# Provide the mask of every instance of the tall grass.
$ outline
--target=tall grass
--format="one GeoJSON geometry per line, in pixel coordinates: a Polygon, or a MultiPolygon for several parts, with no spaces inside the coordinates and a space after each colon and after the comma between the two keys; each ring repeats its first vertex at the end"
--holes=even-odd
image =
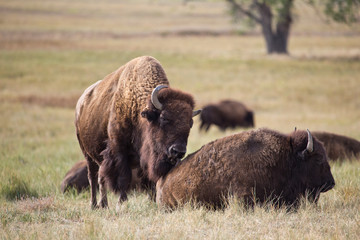
{"type": "MultiPolygon", "coordinates": [[[[132,192],[128,201],[122,204],[118,212],[115,211],[116,196],[110,193],[109,209],[91,211],[89,204],[89,193],[62,195],[59,188],[62,178],[74,163],[83,158],[75,136],[74,122],[74,107],[76,100],[85,88],[133,58],[142,55],[152,55],[161,62],[173,87],[192,93],[199,108],[210,102],[230,98],[242,101],[254,110],[256,127],[267,127],[290,133],[294,128],[329,131],[360,139],[359,123],[360,115],[360,41],[358,25],[351,28],[338,25],[324,25],[307,6],[297,5],[298,20],[294,26],[290,41],[290,56],[266,56],[263,38],[255,32],[250,36],[227,35],[217,36],[183,36],[176,33],[189,29],[231,33],[235,28],[229,21],[223,1],[191,1],[184,5],[179,1],[82,1],[22,0],[0,1],[0,145],[0,239],[7,239],[262,239],[358,239],[360,235],[360,162],[330,163],[337,187],[321,196],[318,205],[303,203],[298,211],[257,206],[252,210],[247,210],[234,198],[224,210],[212,211],[202,207],[185,206],[172,212],[159,208],[144,193],[132,192]]],[[[188,152],[192,152],[211,140],[245,130],[240,128],[223,132],[213,126],[208,133],[198,131],[200,120],[196,119],[189,138],[188,152]]]]}
{"type": "Polygon", "coordinates": [[[38,193],[34,190],[30,188],[28,184],[25,180],[21,179],[15,175],[11,175],[7,181],[5,182],[0,190],[0,196],[5,197],[5,199],[10,201],[15,200],[19,200],[32,197],[36,198],[38,197],[38,193]]]}

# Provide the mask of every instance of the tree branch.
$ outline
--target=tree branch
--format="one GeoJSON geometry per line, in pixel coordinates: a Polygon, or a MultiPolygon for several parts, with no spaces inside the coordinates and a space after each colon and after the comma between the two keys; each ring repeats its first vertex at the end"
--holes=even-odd
{"type": "Polygon", "coordinates": [[[232,5],[233,9],[235,9],[235,10],[240,12],[245,15],[254,20],[258,23],[261,24],[262,22],[260,18],[259,18],[250,11],[245,9],[239,4],[234,0],[226,0],[228,3],[232,5]]]}

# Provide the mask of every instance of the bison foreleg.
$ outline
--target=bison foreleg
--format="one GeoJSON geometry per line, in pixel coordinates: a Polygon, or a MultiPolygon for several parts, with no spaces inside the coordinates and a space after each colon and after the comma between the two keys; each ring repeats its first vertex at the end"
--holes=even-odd
{"type": "Polygon", "coordinates": [[[96,198],[97,186],[98,186],[97,181],[97,176],[99,168],[99,166],[88,156],[86,156],[87,161],[88,165],[88,178],[90,186],[91,194],[91,203],[90,201],[91,206],[93,209],[97,207],[97,202],[96,198]]]}
{"type": "Polygon", "coordinates": [[[103,208],[109,207],[108,206],[107,193],[105,181],[105,178],[99,175],[99,176],[98,180],[99,184],[100,200],[98,205],[103,208]]]}

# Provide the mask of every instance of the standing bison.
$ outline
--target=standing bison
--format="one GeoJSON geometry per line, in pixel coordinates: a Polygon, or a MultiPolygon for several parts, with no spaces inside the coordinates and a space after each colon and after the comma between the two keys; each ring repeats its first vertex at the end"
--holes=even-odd
{"type": "Polygon", "coordinates": [[[324,144],[329,160],[335,160],[354,159],[352,158],[360,159],[360,142],[355,139],[349,137],[327,132],[313,132],[313,135],[324,144]]]}
{"type": "Polygon", "coordinates": [[[194,102],[192,95],[170,88],[168,80],[162,67],[158,61],[151,57],[146,56],[134,59],[86,89],[78,101],[76,107],[75,121],[76,131],[79,143],[88,164],[88,176],[91,189],[91,204],[93,208],[98,206],[103,207],[107,206],[106,186],[110,186],[113,191],[119,194],[118,204],[127,199],[127,192],[131,181],[133,168],[141,167],[145,175],[150,181],[155,182],[164,175],[185,155],[189,133],[193,123],[192,117],[200,111],[193,112],[194,102]],[[96,194],[98,181],[99,181],[100,201],[97,205],[96,194]]]}
{"type": "Polygon", "coordinates": [[[327,159],[324,147],[318,140],[312,138],[310,132],[296,131],[289,135],[285,135],[268,129],[261,129],[254,131],[249,131],[219,139],[205,145],[199,150],[182,161],[165,176],[158,181],[156,186],[157,192],[156,200],[159,205],[164,205],[172,208],[192,200],[208,205],[217,207],[222,205],[224,196],[233,195],[243,200],[251,206],[255,202],[263,203],[270,199],[274,200],[276,205],[297,206],[301,196],[307,196],[310,201],[317,202],[321,192],[325,192],[332,188],[335,184],[327,159]]]}
{"type": "Polygon", "coordinates": [[[200,116],[201,121],[200,130],[204,128],[207,132],[212,124],[217,125],[223,132],[227,128],[234,128],[238,126],[243,127],[254,127],[254,115],[253,111],[249,110],[245,105],[239,102],[230,100],[223,100],[216,104],[210,104],[203,107],[202,112],[200,116]]]}

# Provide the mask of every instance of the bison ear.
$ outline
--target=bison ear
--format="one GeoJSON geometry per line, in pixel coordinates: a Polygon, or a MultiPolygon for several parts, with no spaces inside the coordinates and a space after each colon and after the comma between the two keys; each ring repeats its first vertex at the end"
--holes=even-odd
{"type": "Polygon", "coordinates": [[[159,113],[156,111],[151,110],[147,108],[146,108],[141,112],[141,116],[144,118],[146,118],[149,122],[153,122],[154,121],[159,117],[159,113]]]}

